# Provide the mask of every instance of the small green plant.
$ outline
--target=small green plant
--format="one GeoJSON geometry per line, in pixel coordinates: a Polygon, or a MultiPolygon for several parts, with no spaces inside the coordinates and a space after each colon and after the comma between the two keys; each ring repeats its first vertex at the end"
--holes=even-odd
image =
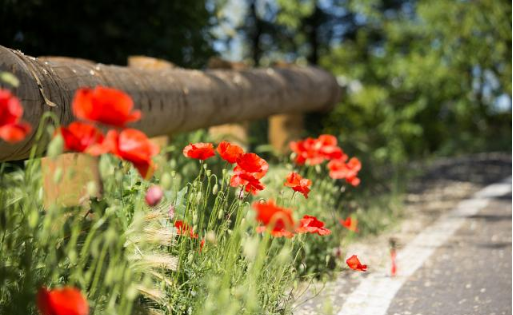
{"type": "MultiPolygon", "coordinates": [[[[80,90],[73,103],[74,111],[82,121],[63,126],[45,124],[52,114],[47,114],[37,130],[38,140],[46,133],[53,138],[48,147],[46,159],[57,160],[64,150],[96,157],[100,181],[87,183],[87,194],[78,205],[64,206],[55,200],[44,203],[43,174],[37,148],[23,166],[2,164],[0,170],[0,252],[2,259],[0,266],[0,312],[8,314],[62,314],[63,305],[73,304],[77,314],[289,314],[293,288],[299,281],[325,275],[326,271],[341,267],[340,245],[355,236],[357,221],[351,207],[343,201],[360,181],[357,176],[361,166],[357,158],[348,159],[333,136],[325,135],[292,143],[294,163],[269,165],[266,160],[231,143],[221,142],[215,151],[213,144],[194,141],[181,151],[186,158],[176,156],[181,147],[177,143],[160,151],[172,156],[167,159],[141,132],[125,127],[126,122],[138,119],[141,113],[124,108],[125,118],[108,114],[109,106],[116,107],[120,104],[102,103],[102,111],[83,105],[107,94],[118,96],[105,98],[127,100],[121,92],[102,88],[94,90],[80,90]],[[95,126],[100,123],[113,126],[105,135],[95,126]],[[344,179],[350,186],[341,186],[336,179],[344,179]],[[321,167],[324,161],[329,161],[326,168],[321,167]]],[[[51,175],[52,185],[59,185],[86,170],[57,168],[51,175]]],[[[348,263],[350,268],[363,271],[366,267],[353,257],[348,263]]]]}

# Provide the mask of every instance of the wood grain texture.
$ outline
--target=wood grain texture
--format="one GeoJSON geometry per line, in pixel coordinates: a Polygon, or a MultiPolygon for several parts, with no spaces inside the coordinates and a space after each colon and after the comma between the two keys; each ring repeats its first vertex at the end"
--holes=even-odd
{"type": "MultiPolygon", "coordinates": [[[[76,61],[71,58],[48,58],[40,59],[0,46],[0,71],[9,71],[20,79],[21,85],[13,91],[22,101],[25,111],[24,118],[36,128],[44,111],[51,111],[55,113],[61,124],[68,124],[74,120],[71,110],[71,102],[74,92],[80,87],[101,85],[120,89],[130,94],[134,99],[135,107],[143,111],[143,119],[131,126],[145,132],[150,136],[165,135],[223,124],[258,119],[277,114],[329,110],[339,100],[340,90],[334,77],[326,71],[313,67],[292,67],[286,68],[210,70],[202,71],[176,68],[159,70],[133,68],[76,61]]],[[[17,160],[27,158],[34,138],[33,133],[23,141],[14,145],[0,142],[0,161],[17,160]]]]}

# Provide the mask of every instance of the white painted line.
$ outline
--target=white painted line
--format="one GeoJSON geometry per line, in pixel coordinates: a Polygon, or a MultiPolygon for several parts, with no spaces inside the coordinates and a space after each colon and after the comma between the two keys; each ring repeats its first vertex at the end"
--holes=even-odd
{"type": "Polygon", "coordinates": [[[510,177],[502,181],[488,186],[478,192],[470,199],[460,202],[456,208],[443,215],[434,223],[428,227],[397,254],[397,261],[403,266],[395,277],[389,277],[388,270],[380,270],[369,274],[351,294],[346,301],[338,315],[385,315],[395,295],[410,276],[423,265],[426,259],[430,257],[436,249],[444,243],[458,230],[468,217],[476,214],[482,209],[487,206],[491,198],[506,195],[512,191],[512,178],[510,177]]]}

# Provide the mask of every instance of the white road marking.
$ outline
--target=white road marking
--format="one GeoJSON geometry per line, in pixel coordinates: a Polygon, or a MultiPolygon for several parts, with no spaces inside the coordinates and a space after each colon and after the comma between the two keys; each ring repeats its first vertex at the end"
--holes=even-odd
{"type": "Polygon", "coordinates": [[[426,259],[430,257],[436,249],[444,243],[458,230],[468,217],[476,214],[482,209],[487,206],[491,198],[506,195],[512,191],[512,178],[510,177],[498,183],[490,185],[474,194],[472,198],[460,202],[455,209],[439,217],[437,221],[428,227],[396,255],[399,266],[403,266],[395,277],[389,277],[388,270],[380,270],[369,274],[351,294],[344,304],[338,315],[385,315],[395,295],[406,281],[416,270],[422,266],[426,259]]]}

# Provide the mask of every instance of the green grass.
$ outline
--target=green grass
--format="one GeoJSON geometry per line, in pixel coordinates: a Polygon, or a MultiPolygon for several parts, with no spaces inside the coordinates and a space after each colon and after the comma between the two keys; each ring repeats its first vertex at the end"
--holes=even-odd
{"type": "MultiPolygon", "coordinates": [[[[321,167],[306,167],[295,169],[314,182],[308,199],[283,186],[286,175],[295,168],[290,162],[274,159],[264,181],[267,187],[260,195],[239,197],[239,190],[229,186],[230,168],[217,157],[202,163],[182,157],[181,150],[183,143],[199,141],[203,133],[193,133],[180,144],[180,138],[165,151],[167,158],[162,155],[157,158],[159,168],[152,181],[144,181],[128,164],[108,155],[100,157],[99,167],[103,185],[102,199],[91,199],[88,206],[43,208],[41,169],[39,159],[29,160],[21,167],[3,164],[0,173],[0,258],[0,314],[35,314],[35,294],[42,285],[52,288],[67,285],[75,286],[85,292],[93,314],[289,314],[292,300],[291,289],[301,281],[325,276],[344,265],[336,250],[357,237],[377,233],[391,224],[397,215],[396,192],[377,196],[332,180],[321,167]],[[317,216],[332,232],[330,236],[298,235],[291,239],[273,237],[255,232],[257,224],[251,203],[261,199],[274,199],[279,205],[293,209],[297,221],[305,214],[317,216]],[[164,187],[165,197],[158,206],[151,208],[144,203],[145,190],[154,183],[164,187]],[[360,234],[355,234],[344,229],[337,221],[349,215],[358,217],[360,234]],[[177,234],[174,225],[175,219],[187,222],[198,235],[197,239],[177,234]],[[169,216],[170,206],[174,208],[174,217],[169,216]]],[[[54,178],[56,185],[65,176],[72,176],[67,169],[54,178]]]]}

